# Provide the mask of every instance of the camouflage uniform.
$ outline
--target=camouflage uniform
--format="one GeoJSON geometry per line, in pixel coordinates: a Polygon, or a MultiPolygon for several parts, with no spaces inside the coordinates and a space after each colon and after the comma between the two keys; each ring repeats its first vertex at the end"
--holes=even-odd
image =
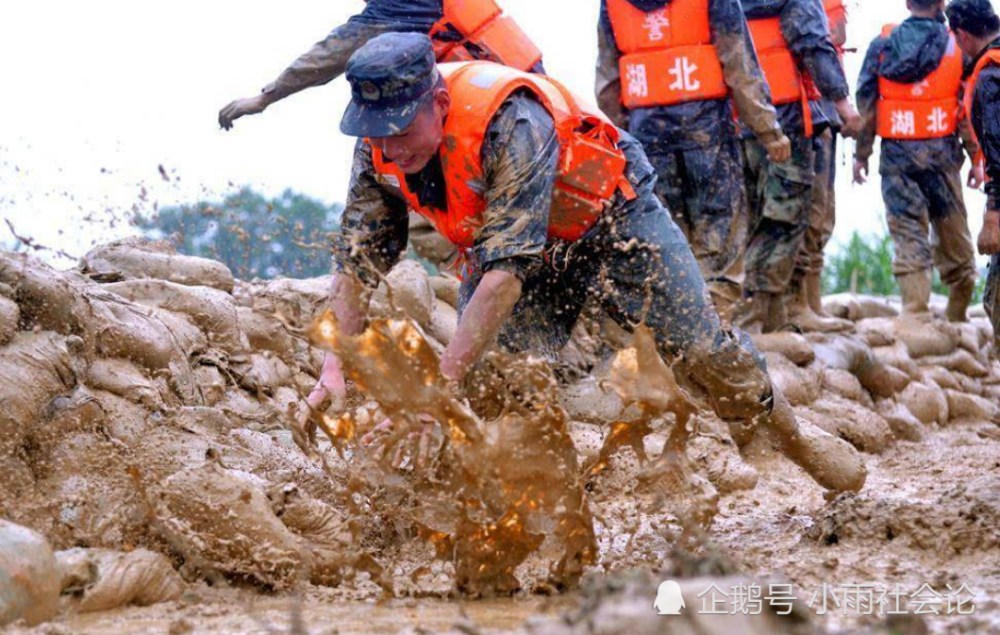
{"type": "MultiPolygon", "coordinates": [[[[989,210],[1000,210],[1000,118],[996,112],[1000,99],[1000,67],[988,66],[981,72],[976,86],[972,110],[970,118],[985,158],[988,181],[986,187],[988,201],[987,206],[989,210]]],[[[991,258],[984,297],[984,305],[993,325],[995,348],[995,353],[1000,356],[1000,255],[995,255],[991,258]]],[[[987,49],[1000,49],[1000,39],[996,39],[987,49]]]]}
{"type": "MultiPolygon", "coordinates": [[[[880,173],[888,224],[895,248],[894,274],[899,277],[930,270],[937,265],[943,283],[950,286],[975,277],[975,253],[969,228],[960,172],[964,160],[960,136],[972,158],[978,151],[968,119],[962,116],[959,133],[943,139],[905,140],[883,139],[881,147],[880,173]]],[[[865,124],[857,142],[856,158],[866,162],[871,155],[875,139],[879,76],[901,83],[918,83],[938,67],[948,45],[949,38],[947,27],[930,18],[909,18],[889,38],[877,37],[869,47],[860,76],[857,97],[859,111],[865,124]]]]}
{"type": "Polygon", "coordinates": [[[828,130],[816,136],[813,141],[815,160],[815,173],[812,187],[808,227],[796,261],[793,279],[801,278],[811,273],[821,275],[825,264],[824,251],[834,232],[836,220],[836,195],[835,191],[837,151],[837,128],[831,126],[828,130]]]}
{"type": "MultiPolygon", "coordinates": [[[[813,139],[805,136],[803,110],[801,104],[788,104],[777,107],[781,127],[792,141],[792,159],[786,164],[771,164],[763,147],[746,132],[743,143],[750,214],[751,235],[746,255],[746,290],[749,295],[760,293],[783,294],[792,278],[794,266],[808,229],[816,159],[813,139]]],[[[830,38],[826,15],[819,0],[741,0],[746,19],[780,17],[782,31],[794,56],[809,73],[823,96],[831,103],[848,97],[848,85],[835,48],[830,38]]],[[[820,136],[831,124],[834,116],[822,102],[814,101],[810,105],[815,134],[820,136]]]]}
{"type": "MultiPolygon", "coordinates": [[[[595,300],[624,329],[644,322],[651,328],[665,357],[678,360],[677,376],[727,421],[748,421],[769,411],[771,390],[764,361],[747,338],[723,330],[686,239],[655,196],[656,174],[636,141],[625,133],[620,145],[628,159],[627,176],[638,197],[631,201],[618,194],[603,219],[578,241],[569,243],[548,239],[548,218],[560,149],[551,116],[533,97],[518,93],[506,101],[489,126],[482,154],[488,204],[468,256],[467,276],[460,293],[460,313],[467,306],[483,274],[498,269],[512,273],[522,281],[522,296],[500,335],[501,345],[512,351],[528,350],[554,358],[566,343],[586,301],[595,300]]],[[[341,233],[335,245],[335,270],[352,272],[370,286],[400,258],[407,240],[406,206],[397,187],[374,172],[370,148],[362,143],[357,151],[341,233]]],[[[427,204],[444,207],[443,174],[434,161],[422,173],[407,177],[408,186],[427,204]]]]}
{"type": "MultiPolygon", "coordinates": [[[[777,139],[781,132],[738,0],[710,0],[709,17],[715,47],[722,62],[725,81],[732,90],[732,98],[694,102],[626,111],[621,106],[620,56],[606,3],[602,0],[599,25],[597,83],[598,104],[621,128],[626,129],[641,143],[658,176],[656,192],[690,242],[702,273],[718,305],[727,305],[739,299],[742,279],[742,255],[747,233],[746,216],[740,213],[744,203],[742,165],[732,113],[735,102],[747,126],[765,143],[777,139]]],[[[628,0],[646,12],[668,5],[671,0],[628,0]]]]}
{"type": "MultiPolygon", "coordinates": [[[[271,84],[264,88],[264,92],[270,94],[274,100],[279,100],[306,89],[328,83],[344,73],[347,63],[352,54],[370,40],[383,33],[398,32],[428,33],[443,14],[442,0],[368,0],[363,12],[350,18],[347,23],[336,28],[326,37],[297,59],[271,84]]],[[[458,256],[455,248],[438,234],[422,216],[410,214],[410,241],[418,255],[439,267],[446,268],[452,265],[458,256]]],[[[545,72],[540,63],[536,72],[545,72]]]]}

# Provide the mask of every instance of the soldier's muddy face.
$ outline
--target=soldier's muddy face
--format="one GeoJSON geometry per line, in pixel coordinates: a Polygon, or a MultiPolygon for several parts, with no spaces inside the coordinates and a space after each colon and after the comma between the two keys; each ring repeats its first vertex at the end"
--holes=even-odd
{"type": "Polygon", "coordinates": [[[442,87],[436,90],[433,98],[419,107],[419,111],[410,125],[394,136],[371,139],[371,143],[382,152],[386,159],[392,162],[405,174],[415,174],[423,170],[436,155],[442,143],[444,122],[451,103],[448,91],[442,87]]]}

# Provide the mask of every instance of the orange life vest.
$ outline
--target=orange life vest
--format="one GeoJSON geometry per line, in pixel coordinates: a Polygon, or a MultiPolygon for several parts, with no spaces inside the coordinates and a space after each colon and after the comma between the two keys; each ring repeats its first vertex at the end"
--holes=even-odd
{"type": "MultiPolygon", "coordinates": [[[[938,68],[920,82],[909,84],[897,83],[880,76],[879,83],[880,97],[877,108],[877,134],[885,139],[906,140],[920,140],[944,138],[955,134],[961,111],[959,97],[962,85],[963,63],[962,54],[953,35],[949,35],[949,44],[938,68]]],[[[888,38],[897,26],[888,24],[882,31],[882,38],[888,38]]]]}
{"type": "MultiPolygon", "coordinates": [[[[981,57],[974,68],[966,83],[964,99],[964,108],[965,114],[971,121],[976,87],[981,73],[986,67],[991,65],[1000,66],[1000,49],[989,49],[981,57]]],[[[976,158],[976,164],[985,165],[985,157],[981,149],[976,158]]]]}
{"type": "Polygon", "coordinates": [[[776,17],[747,20],[760,64],[770,88],[773,104],[777,106],[798,103],[802,105],[805,133],[810,138],[813,134],[812,115],[809,102],[820,99],[821,95],[808,73],[800,68],[781,30],[780,17],[776,17]]]}
{"type": "Polygon", "coordinates": [[[445,180],[446,210],[423,206],[407,185],[404,174],[372,144],[374,169],[393,183],[397,182],[410,208],[428,219],[441,234],[463,250],[473,246],[475,231],[482,225],[486,202],[482,189],[484,177],[481,152],[488,126],[506,99],[515,91],[527,90],[534,94],[553,117],[561,150],[549,221],[549,237],[568,241],[577,240],[597,222],[619,189],[629,198],[636,196],[625,176],[626,157],[617,146],[620,131],[598,110],[585,107],[564,87],[554,80],[489,62],[466,62],[439,66],[451,96],[451,107],[445,125],[440,157],[445,180]]]}
{"type": "Polygon", "coordinates": [[[620,60],[623,105],[628,109],[673,105],[687,102],[726,98],[729,91],[724,79],[721,63],[713,44],[709,16],[709,0],[676,0],[655,11],[644,12],[625,0],[607,0],[608,13],[618,48],[623,54],[620,60]]]}
{"type": "Polygon", "coordinates": [[[505,16],[494,0],[443,0],[443,17],[435,24],[430,33],[435,49],[436,58],[440,62],[455,62],[482,59],[506,65],[522,71],[529,71],[542,60],[542,52],[511,17],[505,16]],[[454,30],[462,37],[456,41],[447,36],[454,30]],[[475,54],[469,47],[478,49],[475,54]]]}
{"type": "MultiPolygon", "coordinates": [[[[847,8],[843,0],[824,0],[823,6],[827,16],[831,34],[832,34],[836,25],[843,24],[846,26],[847,18],[847,8]]],[[[842,45],[834,44],[843,65],[844,52],[846,52],[842,45]]]]}

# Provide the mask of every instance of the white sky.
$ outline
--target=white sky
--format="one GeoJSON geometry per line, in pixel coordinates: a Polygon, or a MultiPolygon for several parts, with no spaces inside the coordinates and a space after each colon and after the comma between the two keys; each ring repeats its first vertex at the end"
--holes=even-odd
{"type": "MultiPolygon", "coordinates": [[[[221,132],[216,121],[218,110],[232,99],[254,94],[307,48],[364,6],[360,0],[296,0],[282,3],[235,0],[176,0],[160,3],[117,0],[7,2],[0,29],[0,217],[11,220],[21,234],[81,256],[92,244],[131,232],[122,220],[132,208],[143,209],[224,194],[235,186],[250,185],[272,196],[288,187],[332,204],[345,198],[353,142],[336,130],[350,94],[343,79],[292,97],[258,116],[241,119],[232,132],[221,132]],[[171,181],[162,179],[157,166],[165,167],[171,181]]],[[[501,2],[543,49],[548,72],[582,95],[593,95],[598,0],[505,0],[501,2]]],[[[844,240],[856,229],[870,233],[885,227],[875,156],[872,179],[864,188],[850,185],[847,142],[840,152],[838,190],[839,204],[836,240],[844,240]]],[[[884,23],[905,18],[905,0],[847,0],[852,6],[849,43],[860,51],[848,58],[848,77],[853,88],[867,45],[884,23]]],[[[967,191],[972,231],[977,234],[986,200],[981,193],[967,191]]],[[[0,242],[11,238],[5,226],[0,225],[0,242]]]]}

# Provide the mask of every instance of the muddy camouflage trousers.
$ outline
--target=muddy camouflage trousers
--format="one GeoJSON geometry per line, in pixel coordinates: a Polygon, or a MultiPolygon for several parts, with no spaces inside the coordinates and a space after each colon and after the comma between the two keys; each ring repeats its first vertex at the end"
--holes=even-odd
{"type": "Polygon", "coordinates": [[[882,175],[882,189],[888,224],[895,250],[894,274],[900,276],[937,267],[943,284],[950,285],[975,275],[975,255],[963,195],[961,177],[958,169],[945,171],[925,170],[882,175]]]}
{"type": "Polygon", "coordinates": [[[834,232],[836,220],[836,201],[835,192],[837,145],[837,137],[830,129],[813,139],[815,158],[815,174],[813,183],[808,227],[795,264],[795,277],[800,278],[810,274],[821,274],[825,266],[824,251],[834,232]]]}
{"type": "Polygon", "coordinates": [[[744,285],[746,293],[784,293],[790,283],[810,222],[811,197],[815,172],[815,155],[813,140],[802,135],[791,134],[792,154],[790,161],[784,164],[770,163],[765,147],[754,139],[742,140],[750,233],[745,259],[746,276],[744,285]]]}
{"type": "Polygon", "coordinates": [[[1000,255],[994,255],[991,259],[986,284],[984,298],[984,306],[992,324],[994,336],[994,355],[1000,358],[1000,255]]]}
{"type": "Polygon", "coordinates": [[[744,205],[743,166],[737,139],[730,136],[717,145],[690,150],[670,152],[648,151],[647,154],[658,176],[655,192],[687,238],[711,294],[731,304],[740,299],[743,274],[743,254],[747,237],[747,217],[742,212],[744,205]]]}
{"type": "MultiPolygon", "coordinates": [[[[586,303],[593,300],[627,332],[643,322],[652,330],[664,359],[673,363],[678,382],[706,407],[712,408],[724,421],[748,421],[768,412],[771,391],[765,361],[745,334],[723,331],[689,244],[674,221],[650,191],[613,212],[582,239],[570,245],[559,243],[549,249],[545,263],[523,282],[522,296],[498,338],[502,347],[511,352],[529,351],[555,360],[568,341],[586,303]]],[[[481,276],[473,272],[462,285],[459,302],[460,314],[468,304],[481,276]]]]}

